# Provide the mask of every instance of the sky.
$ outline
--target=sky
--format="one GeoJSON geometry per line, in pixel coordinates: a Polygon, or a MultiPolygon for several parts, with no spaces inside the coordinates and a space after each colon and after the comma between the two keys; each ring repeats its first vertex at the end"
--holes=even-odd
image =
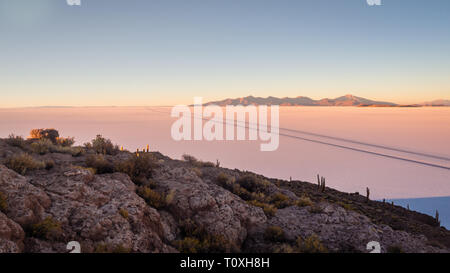
{"type": "Polygon", "coordinates": [[[314,99],[337,97],[346,94],[399,103],[415,103],[437,99],[450,99],[450,0],[382,0],[382,6],[370,6],[363,0],[80,0],[82,6],[68,6],[65,0],[0,0],[0,107],[53,106],[125,106],[191,104],[194,96],[201,96],[208,100],[247,96],[308,96],[314,99]]]}

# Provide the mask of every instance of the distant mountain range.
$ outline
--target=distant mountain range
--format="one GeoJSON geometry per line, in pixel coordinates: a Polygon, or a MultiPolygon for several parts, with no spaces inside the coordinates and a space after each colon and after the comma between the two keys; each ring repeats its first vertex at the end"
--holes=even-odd
{"type": "Polygon", "coordinates": [[[250,96],[232,99],[227,99],[219,101],[214,101],[203,104],[205,105],[217,105],[221,106],[232,105],[269,105],[292,106],[347,106],[370,107],[401,107],[440,106],[450,106],[450,100],[438,100],[421,104],[409,105],[400,105],[390,102],[376,101],[352,95],[347,95],[332,99],[326,98],[318,100],[314,100],[308,97],[302,96],[291,98],[288,97],[280,98],[270,96],[266,98],[250,96]]]}
{"type": "Polygon", "coordinates": [[[442,100],[435,100],[430,102],[426,102],[421,105],[425,106],[450,106],[450,100],[444,100],[440,99],[442,100]]]}

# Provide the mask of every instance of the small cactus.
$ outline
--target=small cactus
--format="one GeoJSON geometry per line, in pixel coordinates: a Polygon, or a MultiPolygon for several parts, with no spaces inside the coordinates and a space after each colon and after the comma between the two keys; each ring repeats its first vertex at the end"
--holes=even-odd
{"type": "Polygon", "coordinates": [[[367,186],[366,188],[366,199],[367,203],[370,199],[369,200],[370,196],[370,190],[367,186]]]}
{"type": "Polygon", "coordinates": [[[318,173],[317,177],[318,185],[318,190],[320,190],[321,184],[320,177],[318,173]]]}
{"type": "Polygon", "coordinates": [[[216,167],[219,168],[220,166],[220,162],[217,158],[216,160],[216,167]]]}
{"type": "Polygon", "coordinates": [[[436,212],[435,219],[436,221],[439,225],[440,227],[440,224],[439,213],[437,209],[436,212]]]}

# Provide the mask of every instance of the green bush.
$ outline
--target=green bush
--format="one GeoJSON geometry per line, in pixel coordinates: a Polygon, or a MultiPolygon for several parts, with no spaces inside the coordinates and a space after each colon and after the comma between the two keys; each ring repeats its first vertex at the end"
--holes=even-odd
{"type": "Polygon", "coordinates": [[[53,239],[60,234],[62,230],[61,228],[61,224],[50,216],[49,216],[42,221],[36,224],[32,225],[31,230],[31,234],[33,237],[45,239],[53,239]]]}
{"type": "Polygon", "coordinates": [[[7,197],[6,195],[1,192],[0,193],[0,212],[6,213],[8,208],[7,197]]]}
{"type": "Polygon", "coordinates": [[[119,145],[114,145],[110,139],[107,139],[101,136],[102,135],[97,135],[96,138],[91,141],[91,143],[86,143],[85,146],[86,148],[94,150],[97,154],[110,155],[116,155],[120,150],[118,146],[119,145]]]}
{"type": "Polygon", "coordinates": [[[264,234],[264,238],[269,241],[274,242],[282,242],[285,240],[285,236],[284,232],[282,228],[277,226],[271,226],[267,227],[264,234]]]}
{"type": "Polygon", "coordinates": [[[25,148],[26,144],[26,141],[22,138],[24,137],[13,135],[15,134],[10,134],[8,138],[5,140],[7,144],[11,145],[12,146],[22,148],[22,149],[25,148]]]}
{"type": "Polygon", "coordinates": [[[93,168],[97,174],[113,173],[114,172],[114,168],[113,164],[106,160],[104,156],[99,154],[95,154],[97,155],[90,155],[86,157],[86,166],[89,168],[93,168]]]}
{"type": "Polygon", "coordinates": [[[37,160],[36,160],[31,156],[27,154],[18,154],[20,155],[15,155],[7,159],[5,163],[6,166],[11,169],[22,175],[24,175],[30,170],[42,169],[45,168],[45,163],[41,161],[37,160]]]}
{"type": "Polygon", "coordinates": [[[148,180],[151,176],[154,169],[158,166],[157,162],[155,158],[152,154],[147,153],[143,153],[138,155],[134,153],[129,159],[122,161],[116,162],[114,166],[115,171],[123,173],[128,174],[133,182],[137,184],[143,185],[147,185],[148,180]]]}

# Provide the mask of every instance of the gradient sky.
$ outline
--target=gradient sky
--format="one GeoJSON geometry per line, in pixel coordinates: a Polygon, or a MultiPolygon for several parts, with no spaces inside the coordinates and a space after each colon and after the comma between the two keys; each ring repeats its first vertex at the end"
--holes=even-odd
{"type": "Polygon", "coordinates": [[[450,0],[382,0],[382,6],[368,6],[365,0],[96,0],[83,0],[80,7],[68,6],[65,0],[0,0],[0,107],[67,105],[81,106],[100,105],[156,105],[191,104],[194,96],[202,96],[207,100],[246,96],[308,96],[313,98],[334,97],[350,93],[368,98],[404,103],[412,103],[443,98],[450,100],[450,0]]]}

